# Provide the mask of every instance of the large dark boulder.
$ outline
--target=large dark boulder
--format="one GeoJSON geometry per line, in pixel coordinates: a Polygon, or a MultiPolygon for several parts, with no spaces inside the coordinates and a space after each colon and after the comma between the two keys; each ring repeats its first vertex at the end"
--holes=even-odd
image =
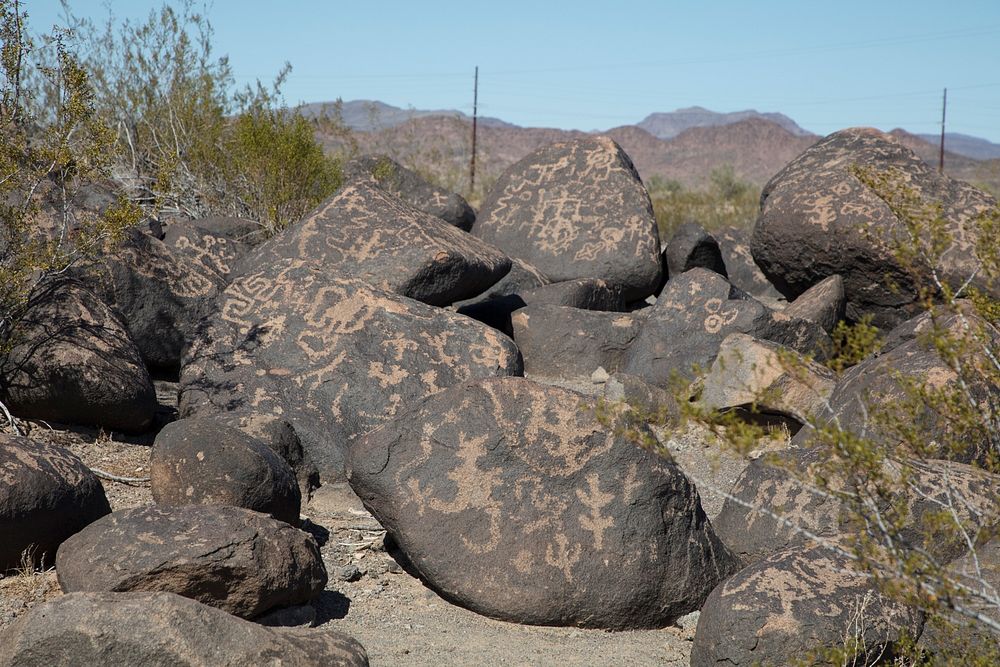
{"type": "Polygon", "coordinates": [[[773,341],[802,352],[821,353],[830,339],[817,324],[804,320],[791,318],[770,309],[729,284],[721,275],[703,268],[697,268],[670,279],[654,305],[644,311],[649,313],[629,351],[623,371],[641,377],[655,384],[667,386],[675,375],[694,379],[696,366],[705,371],[716,358],[722,341],[731,333],[744,333],[760,339],[773,341]]]}
{"type": "Polygon", "coordinates": [[[510,269],[510,259],[497,249],[438,218],[418,210],[367,181],[358,181],[343,188],[301,220],[258,247],[239,264],[236,275],[249,275],[282,260],[307,258],[336,278],[361,280],[376,288],[439,306],[477,295],[503,277],[510,269]]]}
{"type": "Polygon", "coordinates": [[[448,599],[484,615],[520,623],[615,628],[660,627],[699,607],[708,591],[733,570],[735,561],[715,536],[701,508],[696,490],[675,465],[617,434],[614,423],[600,424],[584,395],[518,378],[502,378],[463,384],[419,402],[409,412],[351,445],[348,476],[351,486],[428,583],[448,599]]]}
{"type": "Polygon", "coordinates": [[[554,378],[572,378],[589,377],[599,367],[610,373],[618,371],[624,364],[624,359],[644,320],[642,314],[596,311],[554,305],[533,305],[517,311],[511,318],[514,340],[522,354],[526,374],[554,378]]]}
{"type": "Polygon", "coordinates": [[[378,187],[390,193],[415,208],[444,220],[448,223],[465,231],[469,231],[476,217],[475,212],[463,197],[455,193],[446,191],[431,184],[415,172],[400,165],[385,154],[368,154],[351,160],[344,165],[344,176],[346,181],[365,180],[373,181],[378,187]]]}
{"type": "Polygon", "coordinates": [[[660,241],[650,199],[630,159],[611,138],[600,136],[583,138],[542,147],[507,169],[500,177],[486,199],[472,229],[473,234],[534,266],[553,281],[565,281],[580,278],[600,278],[621,287],[627,301],[638,301],[655,292],[661,281],[660,241]]]}
{"type": "Polygon", "coordinates": [[[182,351],[190,342],[199,321],[211,311],[216,296],[225,286],[225,280],[216,273],[183,254],[177,252],[149,234],[132,230],[123,244],[78,269],[77,275],[117,311],[138,346],[144,360],[149,367],[175,370],[179,365],[182,351]]]}
{"type": "Polygon", "coordinates": [[[920,635],[924,615],[879,593],[870,575],[852,569],[852,561],[824,547],[787,549],[740,571],[713,590],[701,610],[691,654],[690,666],[699,667],[806,664],[827,664],[821,652],[828,649],[846,649],[856,644],[859,654],[856,661],[847,664],[871,665],[880,659],[891,659],[894,649],[906,638],[914,640],[920,635]]]}
{"type": "Polygon", "coordinates": [[[134,667],[139,665],[181,667],[254,667],[279,664],[284,667],[365,667],[369,664],[365,649],[351,637],[326,629],[271,628],[238,618],[225,612],[171,593],[72,593],[31,609],[0,635],[0,667],[70,667],[76,665],[99,665],[103,667],[134,667]]]}
{"type": "MultiPolygon", "coordinates": [[[[922,279],[930,287],[929,270],[935,268],[941,280],[956,288],[977,273],[979,262],[976,256],[977,216],[997,203],[992,197],[965,183],[938,173],[893,137],[872,129],[854,128],[832,133],[809,148],[770,180],[762,192],[762,208],[753,233],[751,248],[754,259],[777,288],[791,300],[828,276],[838,274],[843,277],[848,316],[852,321],[871,314],[875,326],[888,329],[916,314],[921,307],[914,281],[896,247],[909,241],[907,228],[880,194],[859,179],[854,170],[860,168],[890,174],[887,189],[909,188],[930,205],[939,203],[951,241],[936,267],[916,262],[922,279]]],[[[986,277],[980,273],[972,283],[990,291],[986,277]]],[[[993,297],[1000,296],[993,285],[993,297]]]]}
{"type": "Polygon", "coordinates": [[[15,415],[28,419],[40,419],[69,424],[91,425],[119,431],[138,432],[145,430],[152,422],[157,403],[153,384],[136,345],[125,326],[105,303],[92,292],[74,281],[60,280],[41,288],[31,297],[25,316],[16,324],[11,351],[0,360],[0,397],[15,415]]]}
{"type": "Polygon", "coordinates": [[[63,543],[56,557],[57,578],[64,592],[95,592],[162,591],[177,593],[244,618],[253,618],[275,608],[307,603],[324,589],[328,578],[317,545],[311,535],[259,513],[238,507],[196,505],[175,507],[144,507],[115,512],[93,523],[63,543]]]}
{"type": "Polygon", "coordinates": [[[51,566],[54,562],[57,549],[64,540],[111,511],[105,492],[99,480],[74,454],[64,448],[19,436],[0,434],[0,555],[0,574],[29,565],[51,566]]]}
{"type": "Polygon", "coordinates": [[[453,307],[457,309],[487,301],[497,298],[520,294],[551,283],[552,281],[535,268],[522,260],[516,258],[512,258],[510,271],[501,279],[477,296],[453,303],[453,307]]]}
{"type": "Polygon", "coordinates": [[[228,505],[245,508],[264,513],[298,527],[301,504],[301,493],[291,466],[265,444],[237,429],[208,418],[179,420],[166,425],[156,436],[150,463],[151,490],[154,502],[160,505],[228,505]]]}
{"type": "Polygon", "coordinates": [[[343,453],[348,441],[387,421],[416,399],[469,379],[522,373],[521,357],[514,343],[498,332],[462,316],[371,287],[362,282],[336,279],[325,269],[301,260],[286,260],[235,280],[219,299],[217,315],[208,321],[190,352],[181,373],[180,410],[182,416],[208,416],[229,411],[276,415],[290,422],[325,480],[343,475],[343,453]]]}

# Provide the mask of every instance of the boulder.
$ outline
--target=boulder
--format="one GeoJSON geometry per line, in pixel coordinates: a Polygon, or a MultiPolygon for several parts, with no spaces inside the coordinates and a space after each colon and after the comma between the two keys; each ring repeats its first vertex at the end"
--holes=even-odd
{"type": "Polygon", "coordinates": [[[212,310],[215,298],[225,286],[225,280],[212,271],[148,234],[132,230],[124,243],[79,268],[76,272],[102,299],[116,310],[138,346],[148,367],[175,370],[179,367],[182,350],[189,344],[199,321],[212,310]]]}
{"type": "MultiPolygon", "coordinates": [[[[847,317],[854,321],[871,314],[874,325],[887,330],[918,313],[921,306],[913,276],[905,266],[897,247],[909,234],[885,198],[905,197],[907,189],[917,194],[926,205],[940,204],[950,242],[935,269],[942,280],[956,289],[975,273],[980,263],[976,255],[977,217],[997,204],[993,198],[970,185],[938,173],[892,136],[867,128],[852,128],[831,134],[809,148],[770,180],[762,192],[762,209],[753,231],[751,245],[752,255],[765,274],[787,298],[793,299],[825,278],[837,274],[843,276],[847,317]],[[876,192],[857,177],[857,168],[874,170],[878,176],[888,174],[884,192],[876,192]]],[[[972,283],[996,297],[1000,295],[981,272],[972,283]]],[[[928,287],[930,266],[916,264],[922,280],[928,287]]]]}
{"type": "Polygon", "coordinates": [[[828,416],[828,400],[836,385],[836,376],[830,369],[807,359],[790,349],[773,342],[758,340],[743,333],[734,333],[726,337],[721,343],[718,354],[709,371],[701,380],[700,401],[708,410],[721,410],[754,407],[762,415],[776,415],[793,419],[800,425],[811,423],[818,417],[828,416]]]}
{"type": "Polygon", "coordinates": [[[802,352],[820,352],[829,347],[829,337],[815,323],[788,317],[772,310],[732,286],[720,274],[701,268],[697,268],[670,279],[654,305],[645,311],[648,315],[629,351],[623,371],[641,377],[654,384],[666,387],[676,375],[693,379],[696,375],[695,368],[707,369],[715,359],[722,341],[731,333],[744,333],[760,339],[773,341],[802,352]]]}
{"type": "Polygon", "coordinates": [[[250,275],[279,261],[307,258],[336,278],[360,280],[374,287],[433,305],[441,306],[477,295],[492,285],[510,270],[510,260],[499,250],[438,218],[418,210],[367,181],[357,181],[344,187],[303,219],[259,246],[241,262],[236,275],[250,275]]]}
{"type": "Polygon", "coordinates": [[[253,618],[275,608],[302,604],[316,597],[324,588],[328,579],[317,545],[311,535],[254,511],[236,507],[196,505],[175,507],[144,507],[119,511],[98,520],[63,543],[56,557],[57,578],[64,592],[99,592],[158,591],[173,592],[244,618],[253,618]]]}
{"type": "Polygon", "coordinates": [[[181,373],[180,413],[183,417],[206,416],[229,412],[277,416],[290,422],[325,480],[343,478],[343,453],[348,441],[388,421],[411,401],[472,378],[522,374],[522,362],[515,344],[503,335],[463,316],[370,287],[362,282],[336,279],[329,271],[302,260],[286,260],[235,280],[220,297],[217,314],[208,320],[188,355],[181,373]]]}
{"type": "Polygon", "coordinates": [[[13,335],[13,348],[0,361],[0,397],[14,414],[25,419],[39,419],[68,424],[92,425],[118,431],[141,432],[152,422],[157,403],[153,385],[138,348],[122,322],[101,299],[75,281],[59,280],[43,287],[32,296],[24,316],[18,323],[13,335]]]}
{"type": "Polygon", "coordinates": [[[284,460],[292,470],[298,482],[301,498],[307,500],[311,498],[312,492],[320,486],[319,473],[317,467],[303,447],[302,443],[292,424],[287,420],[276,415],[241,412],[230,412],[216,415],[212,418],[219,423],[233,427],[263,443],[284,460]]]}
{"type": "Polygon", "coordinates": [[[166,425],[156,436],[150,463],[151,490],[154,502],[160,505],[229,505],[254,510],[295,526],[299,525],[301,493],[291,467],[265,444],[241,431],[209,418],[179,420],[166,425]]]}
{"type": "Polygon", "coordinates": [[[619,370],[624,363],[624,358],[644,319],[641,315],[587,310],[562,306],[544,305],[533,305],[517,311],[511,318],[514,340],[522,354],[526,374],[554,378],[574,378],[589,377],[599,367],[611,372],[619,370]]]}
{"type": "MultiPolygon", "coordinates": [[[[720,514],[713,523],[719,536],[744,563],[751,563],[817,536],[829,540],[851,539],[865,532],[849,508],[833,496],[837,493],[854,492],[834,459],[822,450],[792,449],[772,457],[762,457],[751,462],[734,484],[720,514]],[[816,483],[817,476],[826,479],[825,487],[816,483]]],[[[881,470],[882,487],[898,504],[892,507],[884,499],[878,509],[898,522],[900,531],[898,537],[901,547],[922,549],[936,558],[948,561],[963,554],[967,546],[956,534],[956,524],[939,516],[942,507],[953,505],[964,527],[974,526],[988,532],[1000,524],[1000,508],[996,503],[995,491],[1000,478],[973,466],[941,460],[910,460],[904,469],[898,462],[884,461],[881,470]]]]}
{"type": "MultiPolygon", "coordinates": [[[[242,218],[227,216],[209,216],[190,221],[190,224],[202,230],[237,243],[249,246],[255,246],[266,240],[264,225],[256,221],[242,218]]],[[[189,222],[185,219],[168,221],[168,227],[177,222],[189,222]]]]}
{"type": "Polygon", "coordinates": [[[755,262],[750,250],[751,230],[738,227],[727,227],[713,232],[713,237],[717,240],[726,268],[727,278],[733,286],[769,305],[781,305],[785,303],[785,297],[772,285],[755,262]]]}
{"type": "Polygon", "coordinates": [[[0,434],[0,563],[0,574],[28,566],[50,567],[54,562],[57,549],[64,540],[111,511],[104,489],[95,475],[70,451],[52,444],[19,436],[0,434]]]}
{"type": "Polygon", "coordinates": [[[378,187],[392,194],[416,209],[444,220],[448,223],[465,231],[469,231],[476,217],[475,212],[463,197],[455,193],[446,191],[431,184],[415,172],[402,166],[385,154],[367,154],[351,160],[344,165],[345,181],[364,180],[373,181],[378,187]]]}
{"type": "Polygon", "coordinates": [[[326,629],[271,628],[238,618],[225,612],[168,592],[143,593],[72,593],[38,606],[23,615],[0,636],[0,667],[69,667],[73,665],[100,665],[104,667],[131,667],[139,665],[168,665],[172,667],[253,667],[279,664],[283,667],[365,667],[369,664],[365,649],[351,637],[326,629]]]}
{"type": "Polygon", "coordinates": [[[603,397],[606,401],[617,403],[625,403],[628,409],[640,415],[646,415],[655,419],[659,424],[678,422],[680,415],[680,407],[675,396],[663,388],[650,384],[641,378],[621,372],[617,372],[610,375],[604,384],[603,397]]]}
{"type": "Polygon", "coordinates": [[[662,272],[659,237],[650,199],[630,159],[612,139],[603,136],[581,138],[540,148],[506,170],[488,195],[472,229],[473,234],[534,266],[553,281],[565,281],[580,278],[601,278],[622,288],[626,301],[638,301],[655,292],[659,285],[662,272]]]}
{"type": "Polygon", "coordinates": [[[661,627],[698,607],[711,588],[734,569],[734,560],[716,537],[701,508],[696,490],[673,463],[635,444],[616,431],[614,423],[600,424],[584,395],[519,378],[499,378],[463,384],[420,401],[405,415],[351,444],[348,475],[351,486],[428,584],[444,597],[481,614],[519,623],[624,629],[661,627]]]}
{"type": "MultiPolygon", "coordinates": [[[[166,226],[162,240],[168,247],[199,265],[205,270],[215,274],[223,280],[227,281],[238,261],[250,251],[251,246],[247,243],[229,238],[222,232],[199,226],[200,221],[190,223],[177,221],[166,226]]],[[[210,218],[208,224],[214,223],[210,218]]]]}
{"type": "Polygon", "coordinates": [[[870,575],[852,570],[852,561],[835,552],[819,547],[787,549],[740,571],[713,590],[701,610],[693,643],[690,663],[692,667],[714,667],[720,664],[735,666],[805,664],[826,664],[821,651],[851,647],[857,642],[857,660],[846,664],[873,664],[881,658],[891,659],[895,647],[906,639],[915,640],[922,630],[923,614],[879,594],[870,575]]]}
{"type": "MultiPolygon", "coordinates": [[[[981,349],[983,345],[994,350],[1000,349],[1000,332],[976,315],[952,314],[938,317],[935,325],[928,313],[900,326],[901,331],[889,335],[891,342],[880,351],[847,370],[840,379],[830,398],[832,413],[843,429],[888,445],[913,438],[908,432],[915,427],[919,429],[920,444],[929,456],[964,462],[987,463],[997,454],[988,434],[981,431],[971,433],[953,419],[954,409],[939,410],[939,406],[954,401],[954,392],[966,394],[980,406],[995,405],[1000,396],[1000,389],[988,373],[964,373],[960,378],[951,362],[942,357],[925,336],[935,326],[952,341],[961,341],[967,351],[981,349]],[[924,394],[916,392],[914,383],[924,394]]],[[[800,443],[808,446],[808,435],[802,434],[800,443]]]]}
{"type": "Polygon", "coordinates": [[[683,224],[675,230],[673,235],[663,250],[668,276],[675,276],[695,268],[703,268],[727,277],[727,270],[718,241],[699,224],[692,222],[683,224]]]}
{"type": "Polygon", "coordinates": [[[603,280],[597,279],[578,279],[539,286],[529,290],[523,290],[507,296],[497,297],[463,306],[457,309],[458,313],[482,322],[512,337],[513,333],[511,320],[513,313],[529,305],[551,305],[598,311],[621,312],[627,309],[626,304],[619,289],[603,280]]]}
{"type": "Polygon", "coordinates": [[[843,280],[840,275],[833,275],[812,286],[798,297],[783,310],[784,314],[793,317],[808,320],[818,324],[828,333],[832,333],[837,323],[845,318],[846,299],[844,291],[843,280]]]}

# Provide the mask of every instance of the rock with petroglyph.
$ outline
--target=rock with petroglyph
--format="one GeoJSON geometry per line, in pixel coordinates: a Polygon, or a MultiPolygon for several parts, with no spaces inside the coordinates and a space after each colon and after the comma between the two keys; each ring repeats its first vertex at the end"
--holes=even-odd
{"type": "Polygon", "coordinates": [[[281,417],[292,424],[304,447],[326,480],[343,477],[343,451],[350,440],[390,420],[412,401],[469,379],[522,374],[521,356],[512,341],[496,331],[461,315],[370,287],[361,281],[337,279],[325,267],[302,260],[285,260],[235,280],[220,297],[217,314],[208,321],[189,352],[181,372],[180,409],[182,416],[206,416],[229,412],[250,412],[281,417]]]}
{"type": "Polygon", "coordinates": [[[260,513],[241,508],[225,506],[191,505],[171,507],[149,506],[114,512],[95,522],[63,543],[56,557],[57,578],[64,592],[93,592],[162,591],[176,593],[244,618],[254,618],[272,609],[305,603],[319,595],[327,583],[327,574],[316,543],[309,534],[260,513]]]}
{"type": "Polygon", "coordinates": [[[597,136],[577,139],[540,148],[507,169],[500,177],[487,197],[472,229],[473,234],[534,266],[553,281],[565,281],[580,278],[600,278],[621,287],[627,301],[638,301],[654,293],[660,284],[662,271],[659,237],[650,199],[631,161],[618,144],[608,137],[597,136]]]}
{"type": "Polygon", "coordinates": [[[620,289],[604,280],[590,278],[546,284],[529,290],[524,290],[505,296],[490,299],[459,307],[456,312],[482,322],[513,337],[511,319],[514,313],[529,305],[546,305],[561,306],[596,311],[619,312],[627,310],[627,306],[620,289]]]}
{"type": "Polygon", "coordinates": [[[846,314],[846,298],[842,276],[834,275],[821,281],[807,290],[786,307],[783,311],[786,315],[816,322],[828,333],[832,333],[838,322],[844,319],[846,314]]]}
{"type": "Polygon", "coordinates": [[[225,279],[148,234],[132,230],[125,242],[82,266],[76,272],[86,284],[97,292],[121,317],[138,346],[147,365],[158,368],[175,369],[179,366],[182,351],[190,342],[199,321],[212,310],[215,298],[225,286],[225,279]]]}
{"type": "MultiPolygon", "coordinates": [[[[792,449],[752,461],[734,484],[720,514],[714,521],[717,534],[744,563],[756,562],[782,549],[814,539],[838,540],[856,538],[862,529],[851,520],[851,511],[834,496],[852,488],[842,465],[821,450],[792,449]]],[[[914,548],[925,550],[934,557],[947,561],[964,554],[967,545],[956,537],[956,525],[941,521],[940,508],[953,505],[964,526],[974,525],[986,531],[994,530],[1000,522],[1000,512],[995,501],[995,493],[1000,477],[966,464],[931,459],[907,461],[905,469],[897,462],[886,460],[881,467],[882,484],[899,507],[892,508],[882,499],[879,509],[884,512],[906,511],[901,516],[898,539],[914,548]]]]}
{"type": "Polygon", "coordinates": [[[671,279],[652,307],[647,309],[648,315],[629,351],[623,371],[643,378],[661,386],[667,386],[676,375],[693,379],[697,374],[696,367],[703,371],[712,364],[725,337],[733,333],[745,333],[761,339],[777,342],[802,352],[822,353],[830,339],[817,324],[773,311],[729,284],[721,275],[703,268],[697,268],[671,279]]]}
{"type": "MultiPolygon", "coordinates": [[[[987,376],[977,372],[964,372],[961,378],[951,363],[942,358],[928,338],[936,324],[928,313],[903,324],[888,336],[891,343],[879,353],[867,358],[844,373],[830,398],[832,413],[843,429],[888,444],[906,440],[892,424],[894,419],[901,419],[905,429],[918,424],[932,456],[958,461],[986,463],[996,452],[985,434],[974,437],[960,431],[961,427],[935,409],[935,402],[952,400],[954,392],[968,393],[974,401],[984,409],[997,401],[1000,391],[987,376]],[[923,398],[914,392],[913,382],[927,393],[923,398]],[[878,415],[888,412],[888,420],[878,415]]],[[[936,325],[955,341],[961,341],[968,349],[997,348],[1000,343],[1000,332],[977,315],[970,313],[939,317],[936,325]]],[[[805,446],[809,436],[803,433],[797,436],[805,446]]]]}
{"type": "MultiPolygon", "coordinates": [[[[911,210],[922,208],[907,200],[910,194],[918,196],[925,211],[917,211],[918,218],[938,204],[951,242],[934,268],[941,280],[956,288],[975,275],[974,284],[988,291],[996,290],[978,270],[979,262],[976,255],[977,217],[997,203],[991,196],[965,183],[938,173],[892,136],[865,127],[839,131],[817,142],[771,179],[762,192],[762,210],[754,228],[751,247],[754,259],[780,291],[791,300],[828,276],[839,274],[844,278],[847,316],[854,321],[871,314],[875,326],[888,329],[918,313],[922,307],[912,275],[897,249],[908,236],[906,225],[898,218],[889,202],[911,210]],[[859,178],[859,169],[886,181],[873,189],[859,178]]],[[[917,262],[917,267],[928,285],[931,266],[917,262]]]]}
{"type": "Polygon", "coordinates": [[[433,185],[413,171],[404,167],[385,154],[367,154],[351,160],[345,164],[343,169],[345,181],[368,180],[417,209],[444,220],[448,223],[465,231],[470,229],[476,217],[475,212],[463,197],[433,185]]]}
{"type": "Polygon", "coordinates": [[[160,505],[227,505],[248,508],[298,527],[301,504],[301,492],[291,467],[265,444],[242,431],[210,418],[177,420],[165,426],[156,436],[150,463],[151,490],[154,502],[160,505]]]}
{"type": "Polygon", "coordinates": [[[376,288],[395,293],[432,305],[442,306],[477,295],[502,278],[510,270],[511,260],[496,248],[436,217],[418,210],[368,181],[357,181],[343,188],[305,217],[257,248],[241,262],[236,275],[250,275],[280,260],[307,258],[337,278],[361,280],[376,288]]]}
{"type": "Polygon", "coordinates": [[[727,277],[732,285],[769,305],[785,305],[785,297],[772,285],[755,262],[750,250],[751,231],[741,227],[726,227],[713,232],[713,237],[717,240],[726,268],[727,277]]]}
{"type": "Polygon", "coordinates": [[[677,228],[664,248],[663,252],[669,276],[679,275],[689,270],[700,267],[713,271],[727,278],[727,270],[718,241],[699,224],[692,222],[687,222],[677,228]]]}
{"type": "Polygon", "coordinates": [[[57,280],[43,286],[32,295],[24,315],[17,323],[11,350],[0,359],[0,398],[14,414],[22,418],[101,427],[115,431],[141,432],[152,422],[157,403],[153,385],[138,348],[124,324],[96,294],[73,280],[57,280]]]}
{"type": "Polygon", "coordinates": [[[52,567],[57,549],[64,540],[111,511],[101,483],[79,458],[68,450],[46,442],[15,435],[0,434],[0,563],[0,575],[12,570],[35,566],[52,567]]]}
{"type": "Polygon", "coordinates": [[[841,648],[856,639],[860,654],[854,664],[874,664],[881,656],[892,655],[893,648],[907,639],[916,640],[923,626],[923,614],[881,594],[869,574],[853,570],[851,560],[823,547],[792,547],[744,569],[722,583],[711,593],[701,611],[692,648],[690,664],[694,667],[707,667],[722,664],[737,666],[794,664],[803,659],[808,664],[826,664],[821,657],[823,650],[841,648]]]}
{"type": "MultiPolygon", "coordinates": [[[[201,226],[202,220],[190,222],[174,221],[165,226],[163,242],[177,253],[185,256],[207,271],[215,274],[220,278],[227,281],[238,261],[250,251],[252,245],[224,235],[225,228],[221,231],[216,231],[209,227],[201,226]]],[[[213,225],[213,219],[206,219],[206,224],[213,225]]],[[[214,224],[222,226],[222,222],[214,224]]]]}
{"type": "Polygon", "coordinates": [[[446,598],[481,614],[518,623],[624,629],[662,626],[699,607],[710,589],[734,570],[735,561],[715,535],[700,506],[697,491],[676,466],[615,432],[614,415],[606,426],[597,419],[589,400],[581,394],[516,377],[466,383],[416,403],[411,411],[351,445],[348,477],[353,489],[396,542],[429,585],[446,598]]]}
{"type": "Polygon", "coordinates": [[[329,629],[271,628],[238,618],[223,611],[168,592],[144,593],[75,593],[63,596],[31,609],[0,635],[0,667],[68,667],[72,665],[100,665],[104,667],[132,667],[140,665],[159,665],[175,667],[256,667],[262,665],[279,665],[286,667],[365,667],[369,664],[365,649],[353,638],[329,629]]]}
{"type": "Polygon", "coordinates": [[[700,403],[711,410],[748,409],[752,406],[757,416],[765,417],[773,415],[792,419],[800,425],[813,422],[817,417],[828,415],[828,401],[836,385],[836,376],[829,368],[805,358],[797,352],[773,342],[760,340],[746,334],[734,333],[726,337],[721,343],[717,357],[700,383],[700,403]]]}
{"type": "Polygon", "coordinates": [[[522,354],[527,375],[555,378],[587,378],[599,367],[609,372],[616,372],[623,366],[625,356],[644,319],[642,314],[597,311],[554,305],[532,305],[516,311],[511,319],[514,340],[522,354]]]}
{"type": "Polygon", "coordinates": [[[212,416],[216,422],[230,426],[263,443],[286,462],[292,470],[299,485],[301,498],[307,501],[312,495],[313,491],[320,486],[319,473],[315,463],[303,447],[301,440],[290,421],[277,415],[248,412],[228,412],[212,416]]]}

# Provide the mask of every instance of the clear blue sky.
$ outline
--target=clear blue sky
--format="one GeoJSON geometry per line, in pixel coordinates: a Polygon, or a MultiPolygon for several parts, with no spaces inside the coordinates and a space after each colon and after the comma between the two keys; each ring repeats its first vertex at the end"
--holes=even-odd
{"type": "MultiPolygon", "coordinates": [[[[521,125],[593,130],[638,122],[649,113],[699,104],[715,111],[755,110],[784,112],[807,129],[822,135],[847,126],[903,127],[914,132],[940,132],[941,88],[948,87],[948,130],[984,137],[1000,144],[1000,0],[902,1],[782,1],[562,2],[499,0],[490,3],[387,1],[382,2],[214,0],[206,12],[216,31],[216,52],[228,55],[240,82],[272,78],[286,60],[294,67],[283,93],[288,103],[375,98],[400,107],[459,109],[471,113],[473,67],[480,66],[479,112],[521,125]]],[[[109,5],[118,16],[143,17],[161,3],[144,0],[70,0],[76,14],[103,19],[109,5]]],[[[35,31],[59,21],[58,0],[25,0],[35,31]]]]}

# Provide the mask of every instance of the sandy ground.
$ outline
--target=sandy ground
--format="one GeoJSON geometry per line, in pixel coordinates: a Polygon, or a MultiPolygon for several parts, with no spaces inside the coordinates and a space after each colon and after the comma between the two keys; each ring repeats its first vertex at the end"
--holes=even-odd
{"type": "MultiPolygon", "coordinates": [[[[329,584],[315,604],[318,624],[352,635],[366,646],[373,665],[687,665],[697,614],[682,619],[676,627],[647,631],[625,632],[525,626],[488,619],[447,602],[406,571],[387,550],[384,532],[346,484],[327,484],[303,507],[304,527],[317,537],[329,575],[329,584]]],[[[127,438],[120,434],[84,429],[62,430],[35,423],[29,436],[48,439],[69,447],[89,466],[120,477],[148,478],[151,436],[127,438]]],[[[689,431],[663,439],[674,458],[691,476],[704,481],[700,491],[708,516],[716,516],[724,499],[707,486],[728,489],[746,463],[741,458],[719,454],[697,431],[689,431]]],[[[53,570],[0,578],[0,630],[37,603],[61,595],[53,570]]],[[[152,504],[149,484],[143,482],[129,484],[102,480],[113,510],[152,504]]],[[[168,383],[157,383],[166,421],[170,418],[174,387],[168,383]]],[[[597,395],[603,387],[584,380],[558,382],[562,386],[597,395]]]]}

